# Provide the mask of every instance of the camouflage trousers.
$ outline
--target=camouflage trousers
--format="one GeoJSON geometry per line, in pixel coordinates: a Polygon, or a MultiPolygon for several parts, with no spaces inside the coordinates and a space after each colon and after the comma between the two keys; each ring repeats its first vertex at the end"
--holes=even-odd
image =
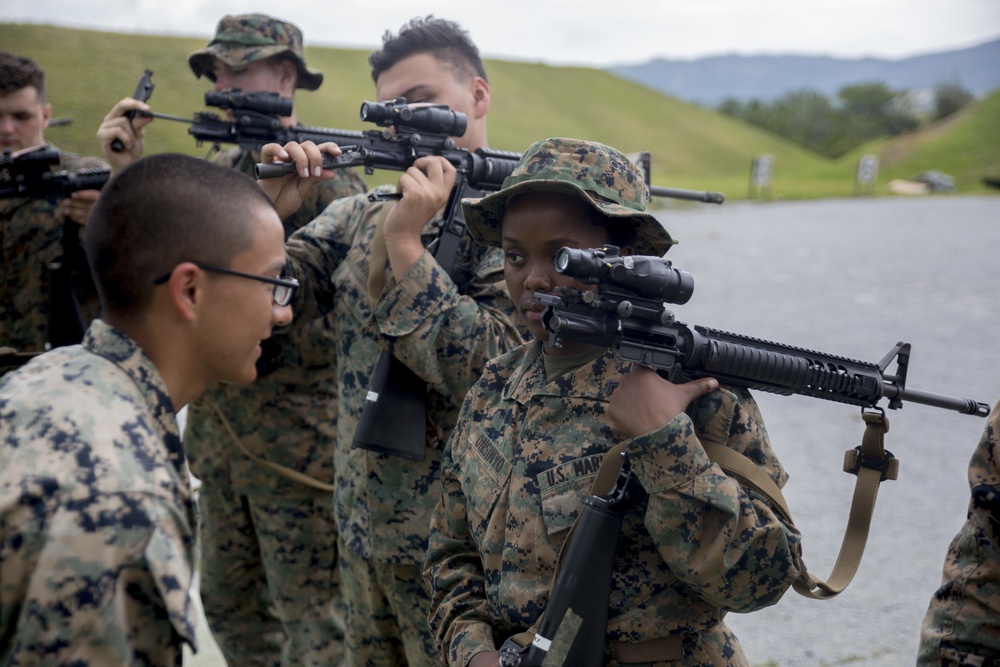
{"type": "Polygon", "coordinates": [[[229,666],[304,667],[327,667],[340,664],[343,634],[343,612],[337,568],[336,531],[330,494],[316,493],[314,497],[282,499],[259,494],[241,495],[231,490],[228,477],[204,479],[199,493],[201,570],[201,597],[209,627],[229,666]]]}
{"type": "Polygon", "coordinates": [[[438,667],[443,665],[427,623],[430,599],[423,583],[420,565],[400,565],[372,562],[362,558],[341,543],[339,553],[342,576],[342,594],[346,606],[344,660],[345,667],[438,667]]]}

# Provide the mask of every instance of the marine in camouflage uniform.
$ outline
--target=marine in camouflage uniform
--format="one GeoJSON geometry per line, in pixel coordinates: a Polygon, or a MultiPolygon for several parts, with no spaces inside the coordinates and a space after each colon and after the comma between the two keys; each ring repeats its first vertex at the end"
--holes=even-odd
{"type": "Polygon", "coordinates": [[[0,527],[0,664],[70,664],[84,666],[139,664],[167,667],[180,664],[182,642],[195,643],[196,614],[190,599],[193,575],[196,513],[172,402],[162,378],[149,358],[122,332],[97,319],[92,323],[81,346],[62,347],[38,357],[0,381],[0,527]]]}
{"type": "MultiPolygon", "coordinates": [[[[479,246],[465,235],[456,262],[468,265],[468,278],[452,280],[426,246],[439,235],[442,211],[452,191],[451,174],[456,168],[442,158],[420,158],[398,181],[402,201],[386,203],[359,196],[334,202],[320,217],[293,234],[288,243],[289,270],[305,288],[296,316],[309,318],[308,308],[332,309],[338,362],[338,414],[334,496],[344,597],[347,607],[344,662],[353,667],[439,666],[439,657],[426,623],[429,601],[419,569],[426,543],[429,516],[437,496],[440,452],[457,417],[461,400],[487,360],[523,341],[502,276],[502,259],[498,250],[479,246]],[[425,459],[416,461],[353,446],[353,441],[381,351],[388,350],[424,383],[427,411],[416,423],[403,423],[395,414],[386,418],[403,433],[416,435],[426,447],[425,459]],[[371,258],[387,257],[385,265],[371,258]]],[[[465,115],[469,123],[455,146],[471,151],[485,146],[489,88],[476,47],[461,28],[450,21],[423,17],[410,21],[396,37],[386,33],[382,49],[369,55],[378,100],[410,95],[415,101],[443,104],[465,115]]],[[[295,203],[281,194],[299,192],[295,177],[261,183],[283,211],[295,203]]],[[[287,157],[301,168],[319,165],[322,156],[315,146],[286,146],[287,157]]]]}
{"type": "MultiPolygon", "coordinates": [[[[64,218],[57,203],[46,200],[18,197],[0,200],[0,239],[2,258],[0,276],[0,346],[27,352],[39,352],[44,350],[49,339],[49,264],[63,257],[63,236],[64,218]]],[[[100,315],[100,305],[85,257],[80,251],[71,263],[73,287],[84,326],[100,315]]],[[[83,169],[106,167],[105,163],[97,158],[80,156],[60,150],[60,163],[56,170],[73,172],[83,169]]]]}
{"type": "MultiPolygon", "coordinates": [[[[202,482],[198,495],[200,512],[201,596],[213,635],[230,665],[335,665],[340,660],[343,620],[337,565],[336,534],[331,493],[287,478],[253,461],[234,442],[234,434],[248,452],[329,485],[333,484],[333,445],[336,440],[337,404],[333,322],[320,317],[292,330],[279,332],[263,343],[257,381],[248,385],[215,384],[188,407],[184,441],[193,474],[202,482]]],[[[304,65],[301,32],[292,24],[258,14],[223,17],[211,44],[189,57],[194,74],[212,77],[215,58],[232,67],[278,56],[290,57],[298,66],[297,88],[318,89],[324,75],[304,65]]],[[[321,213],[335,199],[363,192],[364,184],[354,170],[339,170],[336,176],[313,187],[301,209],[283,221],[286,236],[321,213]]],[[[215,154],[213,161],[253,177],[260,155],[234,147],[215,154]]]]}
{"type": "MultiPolygon", "coordinates": [[[[83,328],[99,315],[99,303],[86,260],[76,238],[97,193],[88,192],[89,199],[73,198],[75,210],[61,208],[58,201],[23,197],[0,199],[0,348],[10,348],[27,353],[41,352],[50,341],[59,344],[72,332],[49,332],[50,286],[49,264],[61,259],[68,265],[75,297],[79,305],[83,328]],[[63,240],[65,226],[68,235],[65,255],[63,240]]],[[[108,167],[97,158],[83,157],[59,150],[45,140],[44,133],[51,115],[51,106],[46,101],[46,74],[34,59],[0,50],[0,143],[16,157],[22,152],[38,147],[58,152],[59,164],[49,166],[49,170],[74,172],[86,168],[108,167]]]]}
{"type": "Polygon", "coordinates": [[[971,494],[967,519],[950,545],[944,563],[942,584],[932,598],[923,623],[917,664],[923,667],[987,667],[1000,665],[1000,401],[992,409],[980,441],[971,459],[968,472],[971,494]]]}
{"type": "MultiPolygon", "coordinates": [[[[430,622],[447,665],[464,667],[476,654],[495,651],[505,639],[534,625],[545,608],[560,548],[582,507],[607,450],[626,440],[632,469],[646,494],[625,515],[610,584],[610,597],[606,665],[651,664],[628,661],[619,652],[656,639],[656,665],[748,665],[740,645],[722,620],[727,611],[747,612],[775,603],[801,571],[799,534],[781,520],[761,496],[743,486],[710,461],[702,444],[710,442],[732,448],[754,460],[780,487],[788,478],[771,448],[758,406],[746,390],[720,387],[696,400],[689,409],[651,432],[628,439],[611,419],[611,398],[631,366],[608,349],[590,345],[568,357],[551,355],[538,339],[490,362],[466,399],[441,465],[441,499],[433,514],[424,572],[434,596],[430,622]]],[[[674,241],[645,209],[649,194],[636,167],[614,149],[573,139],[549,139],[529,148],[501,190],[482,199],[463,201],[471,233],[482,243],[498,247],[508,197],[527,192],[563,192],[586,202],[610,236],[613,227],[637,226],[631,245],[636,253],[661,256],[674,241]]],[[[516,240],[510,252],[524,257],[516,240]]]]}
{"type": "MultiPolygon", "coordinates": [[[[348,605],[347,624],[358,639],[346,647],[346,664],[431,665],[435,652],[424,620],[429,601],[419,572],[426,544],[427,522],[438,495],[438,477],[441,449],[456,420],[460,401],[488,360],[522,341],[522,335],[514,324],[514,311],[502,278],[502,258],[498,250],[478,246],[467,236],[459,255],[471,257],[472,277],[465,285],[456,285],[427,250],[402,278],[389,278],[376,304],[368,297],[369,258],[376,222],[386,204],[358,196],[334,202],[318,219],[293,234],[288,243],[289,271],[303,283],[302,306],[296,317],[307,316],[311,304],[332,308],[338,364],[338,397],[335,506],[346,600],[364,600],[364,607],[348,605]],[[351,446],[381,349],[388,349],[427,384],[426,436],[427,450],[423,461],[414,461],[351,446]],[[421,655],[404,647],[404,643],[423,647],[421,655]]],[[[425,244],[437,236],[442,219],[434,218],[423,231],[425,244]]]]}

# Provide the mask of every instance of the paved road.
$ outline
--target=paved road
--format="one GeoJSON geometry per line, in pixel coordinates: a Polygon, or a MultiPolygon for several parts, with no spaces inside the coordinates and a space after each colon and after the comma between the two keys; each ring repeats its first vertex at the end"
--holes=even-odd
{"type": "MultiPolygon", "coordinates": [[[[1000,398],[1000,357],[995,348],[1000,325],[997,260],[1000,243],[1000,197],[935,197],[912,199],[865,199],[794,203],[737,203],[721,205],[681,205],[661,216],[680,244],[669,252],[676,266],[694,274],[696,287],[692,301],[676,310],[680,320],[877,363],[899,339],[913,344],[908,387],[945,394],[969,396],[992,405],[1000,398]]],[[[900,480],[883,484],[861,570],[847,590],[832,601],[816,602],[790,592],[774,607],[751,614],[728,616],[755,667],[900,666],[914,663],[920,622],[939,579],[945,548],[963,520],[968,497],[965,468],[983,427],[982,419],[920,405],[889,412],[891,427],[885,443],[901,461],[900,480]]],[[[803,537],[806,562],[821,578],[828,575],[837,556],[855,479],[841,471],[843,451],[859,443],[863,428],[857,408],[820,400],[757,394],[773,443],[791,477],[785,492],[803,537]]],[[[212,667],[224,664],[202,626],[202,651],[186,665],[212,667]]]]}
{"type": "MultiPolygon", "coordinates": [[[[693,300],[677,310],[678,319],[877,363],[898,340],[912,343],[908,387],[939,393],[972,397],[993,406],[1000,398],[1000,357],[995,346],[1000,325],[1000,279],[997,272],[997,250],[1000,246],[1000,198],[936,197],[913,199],[843,200],[802,203],[701,205],[661,216],[681,243],[670,251],[675,265],[695,274],[693,300]]],[[[983,427],[983,419],[919,405],[904,405],[902,410],[887,412],[892,426],[885,443],[901,461],[900,479],[882,484],[868,546],[858,574],[846,591],[831,601],[810,601],[791,591],[772,609],[728,618],[755,666],[800,666],[855,665],[890,667],[914,664],[920,621],[939,580],[945,549],[964,518],[968,499],[966,466],[983,427]]],[[[773,444],[791,477],[785,493],[803,537],[806,564],[820,577],[829,575],[840,546],[855,478],[840,471],[843,452],[859,443],[863,428],[857,408],[819,400],[757,393],[773,444]]]]}

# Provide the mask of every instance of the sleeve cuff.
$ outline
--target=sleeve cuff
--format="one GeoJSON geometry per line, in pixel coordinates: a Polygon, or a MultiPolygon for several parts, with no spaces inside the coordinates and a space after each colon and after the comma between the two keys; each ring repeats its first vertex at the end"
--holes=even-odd
{"type": "Polygon", "coordinates": [[[400,280],[389,281],[372,313],[372,318],[381,334],[396,337],[404,336],[413,332],[428,318],[441,312],[440,304],[454,287],[450,280],[426,249],[421,256],[400,280]]]}
{"type": "Polygon", "coordinates": [[[687,413],[682,413],[661,428],[633,439],[627,449],[633,469],[646,491],[651,494],[664,492],[675,488],[696,476],[712,464],[695,432],[694,426],[687,413]]]}

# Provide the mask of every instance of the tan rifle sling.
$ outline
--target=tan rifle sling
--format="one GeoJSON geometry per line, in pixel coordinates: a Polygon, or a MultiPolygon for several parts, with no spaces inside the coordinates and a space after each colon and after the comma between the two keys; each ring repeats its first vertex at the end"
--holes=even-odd
{"type": "Polygon", "coordinates": [[[313,477],[282,465],[265,459],[254,454],[244,445],[229,423],[216,402],[203,396],[202,400],[211,408],[241,452],[255,463],[269,469],[282,476],[292,481],[315,489],[320,491],[332,493],[336,489],[333,485],[318,480],[313,477]]]}

